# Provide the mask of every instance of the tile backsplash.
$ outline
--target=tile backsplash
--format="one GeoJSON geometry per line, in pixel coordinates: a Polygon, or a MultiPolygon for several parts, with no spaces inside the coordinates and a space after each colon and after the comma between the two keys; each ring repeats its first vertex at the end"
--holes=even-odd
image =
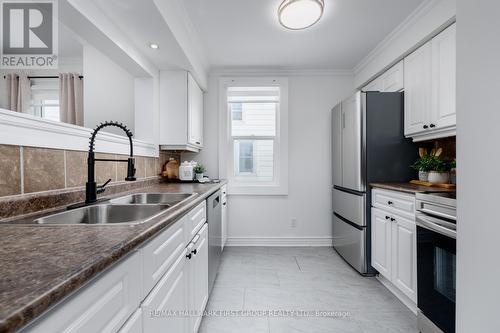
{"type": "MultiPolygon", "coordinates": [[[[0,145],[0,197],[79,187],[84,186],[87,179],[87,152],[6,145],[0,145]]],[[[109,179],[115,182],[124,180],[126,176],[127,163],[96,162],[96,179],[98,183],[102,183],[109,179]]],[[[158,176],[161,170],[160,158],[136,156],[136,178],[141,179],[158,176]]],[[[127,155],[107,154],[96,153],[96,158],[121,159],[126,159],[127,155]]]]}

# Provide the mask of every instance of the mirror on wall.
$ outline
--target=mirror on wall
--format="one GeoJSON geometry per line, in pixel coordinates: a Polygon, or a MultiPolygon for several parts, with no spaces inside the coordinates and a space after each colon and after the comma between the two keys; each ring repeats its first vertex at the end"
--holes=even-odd
{"type": "MultiPolygon", "coordinates": [[[[121,122],[134,131],[134,116],[135,76],[122,64],[115,61],[106,48],[106,43],[96,43],[89,36],[89,31],[94,31],[81,23],[87,21],[84,17],[75,19],[75,10],[71,8],[71,13],[65,13],[69,6],[59,6],[59,17],[71,18],[71,22],[67,24],[60,19],[57,25],[58,63],[57,68],[18,68],[0,69],[0,107],[5,111],[17,112],[44,120],[60,122],[89,128],[93,128],[102,121],[112,120],[121,122]]],[[[110,128],[104,130],[115,134],[124,135],[119,129],[110,128]]]]}

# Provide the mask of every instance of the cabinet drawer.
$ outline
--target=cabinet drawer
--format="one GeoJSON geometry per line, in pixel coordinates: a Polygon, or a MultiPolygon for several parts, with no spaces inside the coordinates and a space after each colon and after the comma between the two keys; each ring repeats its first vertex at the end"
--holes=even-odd
{"type": "Polygon", "coordinates": [[[46,315],[25,329],[22,333],[31,332],[54,332],[89,333],[93,332],[108,333],[117,332],[131,314],[139,307],[141,298],[141,261],[140,254],[136,252],[116,266],[105,272],[75,294],[60,304],[46,315]]]}
{"type": "Polygon", "coordinates": [[[383,209],[395,214],[399,214],[409,218],[414,219],[415,217],[415,196],[413,195],[399,192],[377,189],[372,189],[372,206],[383,209]]]}
{"type": "Polygon", "coordinates": [[[188,291],[187,286],[187,279],[185,271],[187,250],[183,249],[182,253],[178,257],[175,262],[154,288],[142,304],[143,320],[143,326],[144,332],[149,332],[153,333],[160,332],[186,332],[189,318],[183,314],[187,309],[187,295],[188,291]]]}
{"type": "Polygon", "coordinates": [[[144,266],[144,292],[143,296],[146,296],[149,292],[157,283],[178,257],[185,247],[184,230],[187,217],[184,217],[167,228],[145,246],[142,251],[144,266]]]}
{"type": "Polygon", "coordinates": [[[186,225],[187,233],[187,237],[186,241],[189,242],[199,231],[203,225],[206,221],[206,201],[204,201],[190,211],[187,215],[186,225]]]}

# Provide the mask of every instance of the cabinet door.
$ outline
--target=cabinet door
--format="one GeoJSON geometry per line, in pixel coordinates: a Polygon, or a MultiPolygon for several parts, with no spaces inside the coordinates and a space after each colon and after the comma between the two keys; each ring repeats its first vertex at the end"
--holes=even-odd
{"type": "Polygon", "coordinates": [[[227,212],[227,198],[223,198],[222,200],[221,217],[222,237],[221,246],[221,250],[223,250],[226,242],[227,240],[228,229],[227,212]]]}
{"type": "Polygon", "coordinates": [[[456,25],[454,24],[446,29],[432,40],[432,108],[431,127],[438,129],[456,126],[456,25]]]}
{"type": "Polygon", "coordinates": [[[411,136],[414,134],[429,131],[431,106],[431,76],[432,71],[431,42],[428,42],[404,59],[404,78],[405,100],[405,136],[411,136]]]}
{"type": "Polygon", "coordinates": [[[390,280],[391,278],[391,250],[392,244],[391,240],[392,224],[390,214],[376,208],[372,208],[371,231],[371,264],[380,274],[390,280]]]}
{"type": "Polygon", "coordinates": [[[202,138],[203,136],[203,92],[198,85],[192,76],[188,73],[188,143],[198,147],[203,147],[203,142],[202,138]]]}
{"type": "Polygon", "coordinates": [[[144,333],[183,333],[187,332],[189,318],[183,315],[187,308],[187,286],[188,280],[186,277],[186,250],[184,250],[175,262],[160,280],[147,297],[142,304],[144,333]]]}
{"type": "Polygon", "coordinates": [[[189,310],[194,312],[195,316],[190,317],[189,333],[196,333],[200,325],[202,319],[202,315],[208,300],[208,225],[206,222],[205,224],[193,241],[194,245],[192,252],[191,251],[192,256],[189,262],[189,266],[190,282],[189,287],[190,297],[189,310]]]}
{"type": "Polygon", "coordinates": [[[382,86],[382,92],[396,92],[400,91],[404,89],[404,68],[403,61],[401,61],[395,65],[388,70],[381,76],[382,86]]]}
{"type": "Polygon", "coordinates": [[[397,287],[407,296],[416,303],[416,225],[414,221],[395,215],[394,218],[392,236],[392,283],[397,287]]]}

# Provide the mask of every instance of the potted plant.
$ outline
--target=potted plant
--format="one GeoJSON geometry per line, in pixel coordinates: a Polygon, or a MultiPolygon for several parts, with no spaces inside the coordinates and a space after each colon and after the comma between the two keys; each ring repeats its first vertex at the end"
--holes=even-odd
{"type": "Polygon", "coordinates": [[[204,173],[206,170],[205,166],[203,164],[199,163],[193,168],[194,173],[195,171],[196,180],[200,180],[203,179],[204,175],[204,173]]]}
{"type": "Polygon", "coordinates": [[[450,164],[446,160],[439,156],[431,155],[431,159],[430,164],[431,169],[429,173],[428,179],[429,183],[438,184],[448,183],[450,178],[449,172],[451,168],[450,169],[450,164]]]}
{"type": "Polygon", "coordinates": [[[420,181],[424,181],[427,182],[429,173],[430,172],[432,167],[431,162],[431,156],[425,154],[420,156],[418,160],[412,165],[413,168],[418,171],[418,176],[420,181]]]}

